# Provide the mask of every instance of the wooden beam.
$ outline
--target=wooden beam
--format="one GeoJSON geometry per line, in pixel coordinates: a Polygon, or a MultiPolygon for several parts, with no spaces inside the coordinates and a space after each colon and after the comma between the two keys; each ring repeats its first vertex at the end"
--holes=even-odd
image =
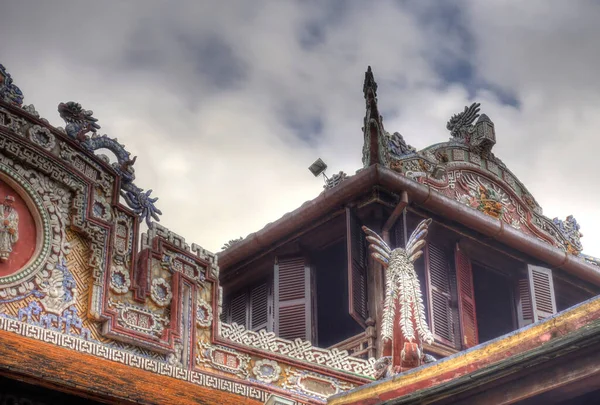
{"type": "MultiPolygon", "coordinates": [[[[550,362],[554,364],[543,364],[526,370],[527,374],[523,373],[512,378],[509,382],[497,384],[493,387],[486,387],[482,392],[457,401],[455,396],[449,401],[443,401],[454,405],[483,404],[510,405],[529,399],[534,403],[553,404],[569,398],[559,395],[553,396],[549,395],[542,401],[538,400],[540,395],[553,390],[561,389],[585,379],[589,384],[597,387],[600,381],[600,353],[596,346],[592,350],[573,358],[569,356],[550,362]]],[[[436,401],[427,403],[436,404],[440,403],[436,401]]],[[[571,392],[573,396],[579,395],[571,392]]]]}
{"type": "Polygon", "coordinates": [[[0,374],[57,390],[110,403],[175,404],[235,404],[260,405],[262,402],[219,390],[199,386],[182,380],[160,375],[94,356],[78,352],[36,340],[23,337],[10,332],[0,331],[0,374]]]}
{"type": "Polygon", "coordinates": [[[409,202],[408,195],[406,191],[401,191],[401,195],[400,200],[390,216],[383,226],[382,237],[386,243],[390,244],[389,232],[396,222],[398,218],[404,211],[409,202]]]}

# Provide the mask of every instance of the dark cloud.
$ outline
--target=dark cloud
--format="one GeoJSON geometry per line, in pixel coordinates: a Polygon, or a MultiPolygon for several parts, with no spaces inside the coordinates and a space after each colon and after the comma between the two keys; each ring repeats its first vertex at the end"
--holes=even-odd
{"type": "Polygon", "coordinates": [[[25,94],[26,103],[33,103],[54,125],[63,125],[55,109],[59,101],[76,100],[95,112],[105,133],[119,139],[137,157],[136,170],[140,187],[153,188],[164,214],[162,223],[209,249],[218,249],[228,239],[253,232],[321,192],[322,184],[305,169],[318,157],[324,158],[333,173],[342,170],[352,175],[361,165],[363,99],[362,82],[367,65],[372,65],[379,85],[379,101],[387,131],[400,131],[409,143],[420,148],[449,139],[445,124],[449,117],[476,99],[495,124],[498,143],[493,150],[529,188],[550,217],[574,214],[581,224],[586,252],[600,256],[600,221],[595,208],[600,192],[591,185],[600,141],[596,135],[600,120],[596,111],[600,101],[600,82],[596,79],[600,56],[600,4],[591,0],[551,1],[459,0],[455,1],[411,0],[378,2],[295,0],[277,2],[234,0],[215,2],[106,1],[94,2],[60,0],[49,2],[23,0],[3,3],[0,14],[1,59],[25,94]]]}

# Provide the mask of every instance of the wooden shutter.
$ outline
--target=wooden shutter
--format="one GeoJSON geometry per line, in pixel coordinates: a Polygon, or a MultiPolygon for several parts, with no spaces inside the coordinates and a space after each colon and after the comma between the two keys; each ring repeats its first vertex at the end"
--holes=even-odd
{"type": "Polygon", "coordinates": [[[360,324],[365,328],[368,315],[367,288],[367,249],[366,238],[359,221],[349,208],[346,208],[347,249],[348,279],[349,314],[360,324]]]}
{"type": "Polygon", "coordinates": [[[517,307],[519,327],[523,327],[527,325],[549,317],[557,312],[553,279],[551,270],[540,266],[528,265],[527,278],[520,279],[518,282],[518,298],[517,307]]]}
{"type": "Polygon", "coordinates": [[[518,280],[517,289],[517,310],[518,324],[519,328],[523,327],[534,322],[533,309],[530,290],[529,281],[529,277],[518,280]]]}
{"type": "Polygon", "coordinates": [[[230,308],[229,301],[229,297],[225,297],[224,299],[223,297],[222,307],[222,311],[220,317],[221,322],[225,323],[229,323],[229,315],[230,317],[229,310],[229,306],[230,308]]]}
{"type": "Polygon", "coordinates": [[[286,339],[294,339],[299,338],[311,341],[313,334],[312,316],[311,271],[310,267],[305,258],[301,257],[289,257],[287,258],[280,258],[276,261],[274,274],[275,274],[274,284],[275,288],[275,326],[277,335],[286,339]]]}
{"type": "Polygon", "coordinates": [[[428,286],[429,310],[432,332],[437,340],[450,345],[455,346],[455,341],[453,311],[451,307],[452,300],[451,296],[450,277],[450,264],[447,253],[441,248],[432,243],[426,244],[426,278],[428,286]]]}
{"type": "Polygon", "coordinates": [[[530,285],[532,309],[534,321],[535,322],[549,317],[556,313],[556,308],[554,288],[553,284],[552,271],[549,269],[538,266],[528,265],[529,285],[530,285]]]}
{"type": "Polygon", "coordinates": [[[256,331],[263,329],[270,331],[272,312],[272,287],[270,282],[266,281],[252,288],[250,291],[250,329],[256,331]]]}
{"type": "Polygon", "coordinates": [[[247,328],[248,326],[248,317],[247,292],[243,291],[232,296],[232,297],[229,303],[229,309],[230,313],[229,322],[232,323],[236,323],[247,328]]]}
{"type": "Polygon", "coordinates": [[[470,259],[462,252],[457,243],[455,251],[455,260],[457,284],[458,296],[458,303],[459,313],[462,335],[462,343],[464,348],[472,347],[478,344],[478,334],[475,302],[473,280],[472,268],[470,259]]]}

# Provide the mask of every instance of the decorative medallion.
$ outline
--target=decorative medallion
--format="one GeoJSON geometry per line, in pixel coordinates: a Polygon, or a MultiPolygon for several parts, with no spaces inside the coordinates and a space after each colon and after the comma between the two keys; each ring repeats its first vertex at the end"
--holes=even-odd
{"type": "MultiPolygon", "coordinates": [[[[3,169],[0,164],[0,285],[13,285],[19,281],[27,278],[42,268],[45,260],[50,252],[50,237],[49,215],[41,200],[34,192],[30,183],[7,168],[3,169]],[[7,174],[2,176],[2,170],[7,174]]],[[[56,246],[60,252],[63,239],[58,238],[56,246]]],[[[53,206],[48,201],[47,205],[53,206]]]]}
{"type": "Polygon", "coordinates": [[[278,380],[281,374],[281,368],[276,361],[268,360],[264,359],[256,362],[252,370],[257,380],[266,383],[272,383],[278,380]]]}
{"type": "Polygon", "coordinates": [[[172,296],[171,288],[168,282],[162,278],[157,278],[152,281],[151,294],[151,298],[153,302],[157,305],[161,307],[165,307],[171,302],[172,296]]]}
{"type": "Polygon", "coordinates": [[[203,327],[207,327],[211,326],[213,318],[212,309],[210,305],[205,301],[200,298],[197,305],[196,316],[196,321],[198,326],[203,327]]]}
{"type": "Polygon", "coordinates": [[[168,319],[160,316],[145,308],[136,306],[122,302],[115,302],[109,299],[109,306],[114,307],[118,310],[118,322],[123,326],[138,332],[154,336],[161,336],[165,327],[169,323],[168,319]]]}
{"type": "Polygon", "coordinates": [[[202,364],[209,364],[216,369],[236,375],[242,378],[247,378],[249,374],[247,369],[250,361],[250,356],[236,352],[232,349],[220,346],[214,346],[200,340],[199,344],[200,350],[200,354],[197,359],[197,363],[202,364]]]}
{"type": "Polygon", "coordinates": [[[56,141],[54,136],[48,128],[42,127],[38,125],[34,125],[28,129],[29,139],[34,143],[46,150],[49,151],[53,150],[56,145],[56,141]]]}
{"type": "Polygon", "coordinates": [[[287,371],[288,376],[286,380],[283,384],[283,388],[284,388],[320,399],[325,399],[342,391],[345,391],[354,388],[351,384],[345,383],[330,377],[326,377],[307,371],[291,371],[287,371]]]}
{"type": "Polygon", "coordinates": [[[110,286],[111,290],[117,294],[123,294],[128,292],[131,284],[129,274],[125,268],[121,265],[116,265],[112,267],[110,275],[110,286]]]}

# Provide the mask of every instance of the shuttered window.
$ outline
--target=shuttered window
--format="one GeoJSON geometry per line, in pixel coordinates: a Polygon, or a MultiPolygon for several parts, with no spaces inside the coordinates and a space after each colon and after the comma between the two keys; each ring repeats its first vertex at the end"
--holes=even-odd
{"type": "Polygon", "coordinates": [[[458,304],[462,335],[462,342],[463,348],[468,348],[477,345],[479,340],[478,336],[476,310],[474,291],[472,268],[470,259],[462,252],[457,243],[455,251],[455,260],[456,276],[458,295],[458,304]]]}
{"type": "Polygon", "coordinates": [[[273,331],[273,294],[272,279],[267,279],[249,288],[245,288],[227,297],[223,302],[223,311],[221,315],[221,321],[228,323],[236,323],[248,329],[256,331],[263,329],[273,331]]]}
{"type": "Polygon", "coordinates": [[[529,278],[523,278],[518,280],[517,291],[517,308],[518,324],[519,328],[523,327],[534,322],[533,309],[530,290],[529,282],[529,278]]]}
{"type": "Polygon", "coordinates": [[[526,279],[519,280],[518,288],[519,296],[518,308],[519,328],[549,317],[557,312],[555,294],[552,274],[552,270],[540,266],[528,265],[527,275],[526,279]]]}
{"type": "Polygon", "coordinates": [[[429,312],[432,332],[437,340],[443,343],[455,346],[455,329],[454,312],[452,308],[451,279],[450,274],[451,270],[449,258],[447,252],[433,243],[426,244],[426,278],[428,286],[429,312]]]}
{"type": "Polygon", "coordinates": [[[346,215],[348,267],[349,313],[356,321],[364,327],[368,314],[367,285],[367,245],[365,235],[361,228],[361,224],[356,216],[352,213],[350,209],[346,207],[346,215]]]}
{"type": "Polygon", "coordinates": [[[303,257],[278,258],[275,265],[274,279],[275,291],[275,313],[276,333],[281,337],[287,339],[294,339],[299,338],[312,341],[313,337],[313,329],[312,314],[313,310],[312,283],[312,272],[307,260],[303,257]]]}

